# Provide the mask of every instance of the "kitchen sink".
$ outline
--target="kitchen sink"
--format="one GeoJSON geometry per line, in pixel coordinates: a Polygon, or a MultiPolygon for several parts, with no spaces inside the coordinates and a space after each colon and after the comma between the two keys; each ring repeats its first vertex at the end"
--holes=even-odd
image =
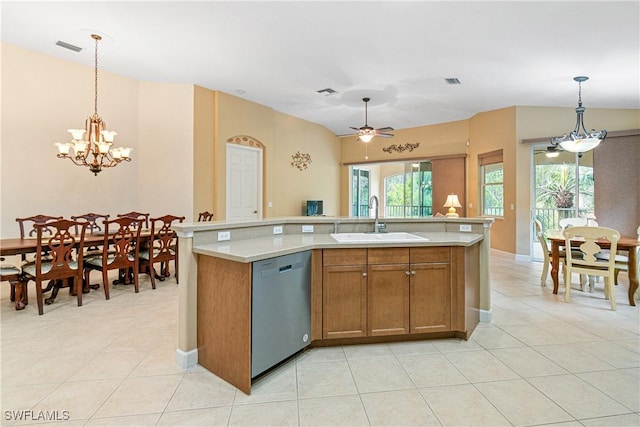
{"type": "Polygon", "coordinates": [[[333,239],[340,243],[398,243],[409,242],[428,241],[428,238],[405,232],[390,232],[386,233],[334,233],[330,234],[333,239]]]}

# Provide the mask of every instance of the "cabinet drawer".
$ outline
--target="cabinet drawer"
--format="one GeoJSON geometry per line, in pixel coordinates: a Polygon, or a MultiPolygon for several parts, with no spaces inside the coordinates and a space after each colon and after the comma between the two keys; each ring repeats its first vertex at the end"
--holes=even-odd
{"type": "Polygon", "coordinates": [[[405,264],[409,263],[409,248],[369,248],[367,255],[367,262],[369,265],[376,264],[405,264]]]}
{"type": "Polygon", "coordinates": [[[450,251],[450,247],[417,247],[415,248],[410,248],[410,262],[413,263],[446,262],[450,262],[451,258],[450,251]]]}
{"type": "Polygon", "coordinates": [[[355,248],[353,249],[329,249],[323,250],[323,265],[326,266],[353,265],[359,265],[366,264],[367,258],[367,249],[363,248],[355,248]]]}

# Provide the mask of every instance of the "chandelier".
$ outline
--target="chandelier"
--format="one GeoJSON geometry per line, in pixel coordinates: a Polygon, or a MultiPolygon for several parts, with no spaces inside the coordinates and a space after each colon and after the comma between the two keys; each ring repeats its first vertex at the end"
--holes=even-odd
{"type": "Polygon", "coordinates": [[[562,137],[552,138],[552,142],[557,148],[558,144],[563,150],[574,153],[582,153],[596,148],[601,142],[605,140],[607,133],[605,129],[598,132],[593,129],[589,132],[586,131],[583,121],[583,116],[585,109],[582,105],[581,94],[581,84],[589,78],[585,76],[578,76],[573,79],[579,83],[579,89],[578,106],[576,109],[577,119],[575,128],[568,137],[565,133],[562,137]]]}
{"type": "Polygon", "coordinates": [[[112,147],[113,142],[116,132],[107,130],[106,124],[98,114],[97,110],[98,100],[98,43],[102,37],[96,34],[90,35],[95,41],[95,83],[94,114],[86,119],[85,129],[67,129],[72,136],[71,143],[56,143],[58,150],[57,158],[69,158],[75,165],[88,167],[96,176],[103,168],[113,167],[124,161],[131,161],[130,154],[133,148],[117,147],[112,147]]]}

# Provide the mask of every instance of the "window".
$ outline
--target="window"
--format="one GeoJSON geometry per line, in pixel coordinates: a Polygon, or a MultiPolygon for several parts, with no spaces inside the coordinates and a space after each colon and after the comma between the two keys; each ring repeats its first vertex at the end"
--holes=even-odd
{"type": "Polygon", "coordinates": [[[369,215],[368,203],[369,199],[370,171],[365,169],[354,168],[352,170],[352,210],[351,215],[355,217],[368,217],[369,215]]]}
{"type": "Polygon", "coordinates": [[[504,217],[504,179],[503,160],[502,149],[488,153],[478,155],[479,163],[481,190],[481,215],[504,217]]]}
{"type": "Polygon", "coordinates": [[[432,215],[432,188],[431,175],[432,177],[431,164],[428,160],[421,162],[411,162],[404,165],[404,172],[386,177],[384,178],[385,196],[385,217],[423,217],[432,215]]]}

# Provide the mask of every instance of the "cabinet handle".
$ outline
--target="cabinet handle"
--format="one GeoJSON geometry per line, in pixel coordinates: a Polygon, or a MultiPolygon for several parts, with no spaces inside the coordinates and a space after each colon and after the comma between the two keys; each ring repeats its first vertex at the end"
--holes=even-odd
{"type": "Polygon", "coordinates": [[[411,272],[410,271],[406,271],[405,273],[407,276],[411,275],[411,272]]]}
{"type": "Polygon", "coordinates": [[[365,272],[363,272],[362,275],[363,277],[367,277],[368,274],[365,272]]]}
{"type": "Polygon", "coordinates": [[[416,271],[411,271],[411,275],[415,275],[416,273],[416,271]]]}

